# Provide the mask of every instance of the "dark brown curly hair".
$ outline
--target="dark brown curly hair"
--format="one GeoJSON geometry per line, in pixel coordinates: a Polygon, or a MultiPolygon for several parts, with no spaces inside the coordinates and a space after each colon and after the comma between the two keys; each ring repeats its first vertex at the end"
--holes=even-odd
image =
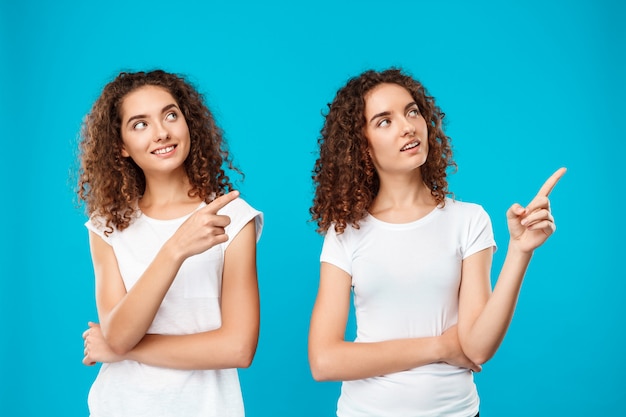
{"type": "Polygon", "coordinates": [[[369,70],[356,77],[350,79],[337,93],[328,110],[318,143],[319,147],[319,155],[313,171],[315,190],[313,205],[310,210],[313,221],[317,223],[317,232],[324,234],[333,223],[338,234],[343,232],[348,224],[359,229],[359,221],[365,218],[372,203],[379,190],[379,178],[368,151],[369,145],[364,133],[366,124],[365,113],[365,96],[375,87],[384,83],[392,83],[402,86],[411,94],[427,124],[429,152],[426,162],[421,168],[422,177],[438,204],[445,205],[445,197],[450,194],[446,177],[448,167],[456,169],[456,164],[453,160],[450,140],[445,134],[443,128],[444,114],[422,84],[400,69],[392,68],[381,72],[369,70]]]}
{"type": "Polygon", "coordinates": [[[123,230],[130,225],[136,210],[136,202],[143,194],[146,186],[144,173],[132,159],[122,157],[121,108],[124,98],[130,93],[143,86],[158,86],[169,92],[176,101],[188,125],[190,137],[190,150],[184,166],[191,185],[189,197],[198,197],[208,203],[214,196],[224,194],[233,187],[224,169],[225,166],[243,176],[241,172],[233,166],[222,131],[217,125],[211,112],[205,104],[203,96],[182,76],[158,70],[147,72],[122,72],[112,81],[106,85],[83,122],[80,134],[77,195],[85,203],[87,214],[101,216],[106,222],[106,234],[112,233],[113,229],[123,230]]]}

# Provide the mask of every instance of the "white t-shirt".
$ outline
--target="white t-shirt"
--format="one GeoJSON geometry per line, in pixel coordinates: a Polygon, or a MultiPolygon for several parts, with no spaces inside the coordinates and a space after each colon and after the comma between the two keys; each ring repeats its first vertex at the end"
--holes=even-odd
{"type": "MultiPolygon", "coordinates": [[[[457,323],[462,260],[473,254],[495,245],[490,218],[481,206],[447,199],[444,208],[437,208],[423,218],[407,224],[392,224],[381,221],[370,215],[360,222],[359,230],[349,226],[338,236],[332,226],[326,234],[320,260],[334,265],[351,274],[357,327],[356,342],[374,342],[396,339],[438,336],[457,323]]],[[[343,383],[336,414],[341,417],[374,416],[429,416],[470,417],[478,412],[479,400],[471,370],[442,363],[436,363],[397,373],[343,383]]]]}
{"type": "MultiPolygon", "coordinates": [[[[245,416],[237,369],[207,370],[180,370],[155,367],[132,361],[103,364],[89,394],[88,403],[92,417],[185,417],[213,416],[218,417],[245,416]]],[[[255,219],[257,241],[260,237],[263,225],[263,214],[249,206],[243,199],[237,198],[218,212],[231,217],[231,223],[224,229],[230,240],[185,260],[166,295],[148,331],[152,334],[179,335],[196,333],[216,329],[221,326],[220,298],[224,257],[224,251],[239,232],[250,220],[255,219]]],[[[115,231],[107,237],[97,219],[89,220],[85,225],[113,247],[125,286],[128,290],[134,285],[163,245],[191,214],[173,220],[157,220],[140,213],[126,230],[115,231]]]]}

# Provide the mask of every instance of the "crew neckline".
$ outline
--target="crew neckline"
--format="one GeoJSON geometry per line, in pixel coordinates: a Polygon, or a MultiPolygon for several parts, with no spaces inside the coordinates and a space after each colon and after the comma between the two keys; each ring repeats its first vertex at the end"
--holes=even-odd
{"type": "Polygon", "coordinates": [[[432,210],[422,217],[418,219],[409,222],[403,223],[392,223],[384,221],[376,217],[368,212],[367,219],[373,223],[384,227],[390,229],[403,229],[415,227],[430,221],[434,217],[444,208],[437,204],[432,210]]]}
{"type": "Polygon", "coordinates": [[[148,220],[152,222],[163,223],[170,223],[182,220],[184,220],[189,217],[194,213],[201,208],[207,204],[203,200],[190,212],[182,216],[170,219],[158,219],[150,216],[145,213],[139,208],[136,209],[139,211],[139,217],[148,220]]]}

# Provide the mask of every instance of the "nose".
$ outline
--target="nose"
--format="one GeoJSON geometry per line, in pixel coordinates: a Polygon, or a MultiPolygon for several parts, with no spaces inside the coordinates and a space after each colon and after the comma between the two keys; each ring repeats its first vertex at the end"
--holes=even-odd
{"type": "Polygon", "coordinates": [[[406,118],[403,119],[404,123],[404,124],[402,132],[403,132],[403,136],[409,135],[412,136],[414,135],[416,131],[416,127],[406,118]]]}
{"type": "Polygon", "coordinates": [[[163,123],[157,123],[156,126],[156,135],[154,141],[157,142],[168,140],[170,137],[169,133],[165,127],[163,123]]]}

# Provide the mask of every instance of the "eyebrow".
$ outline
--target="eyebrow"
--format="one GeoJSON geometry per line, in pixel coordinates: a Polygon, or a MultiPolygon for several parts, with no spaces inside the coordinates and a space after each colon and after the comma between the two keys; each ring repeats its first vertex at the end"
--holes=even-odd
{"type": "MultiPolygon", "coordinates": [[[[375,119],[384,116],[388,116],[392,113],[388,111],[385,111],[374,115],[370,120],[369,123],[373,122],[375,119]]],[[[417,106],[417,103],[414,101],[407,104],[404,109],[405,111],[414,106],[414,105],[417,106]]]]}
{"type": "MultiPolygon", "coordinates": [[[[142,114],[138,115],[136,115],[129,118],[125,125],[127,125],[131,122],[135,120],[147,118],[149,116],[142,114]]],[[[178,106],[174,103],[170,104],[169,104],[162,108],[161,113],[162,114],[173,108],[177,108],[178,110],[178,106]]]]}

